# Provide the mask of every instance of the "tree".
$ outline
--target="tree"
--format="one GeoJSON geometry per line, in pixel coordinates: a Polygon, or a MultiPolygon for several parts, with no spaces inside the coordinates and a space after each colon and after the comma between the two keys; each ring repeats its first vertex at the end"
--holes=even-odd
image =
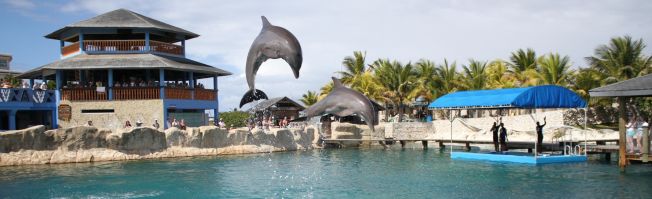
{"type": "Polygon", "coordinates": [[[318,96],[316,92],[312,91],[309,91],[305,94],[303,94],[301,99],[300,100],[304,105],[309,106],[313,105],[314,104],[318,101],[318,96]]]}
{"type": "Polygon", "coordinates": [[[416,76],[411,63],[406,64],[404,65],[397,61],[382,60],[374,62],[375,74],[378,79],[379,84],[383,86],[388,94],[388,98],[392,99],[393,103],[398,105],[399,121],[403,121],[404,105],[408,100],[408,94],[411,93],[416,82],[416,76]]]}
{"type": "Polygon", "coordinates": [[[589,90],[601,86],[601,75],[598,71],[591,68],[582,68],[572,73],[570,80],[570,88],[580,95],[583,99],[589,101],[590,97],[589,94],[589,90]]]}
{"type": "Polygon", "coordinates": [[[516,81],[509,71],[509,69],[506,62],[498,59],[493,61],[489,63],[486,69],[487,77],[487,88],[497,89],[498,88],[511,88],[516,87],[516,81]]]}
{"type": "Polygon", "coordinates": [[[488,79],[486,74],[487,62],[478,61],[473,59],[469,59],[469,65],[463,65],[464,76],[463,87],[469,90],[481,90],[486,88],[488,79]]]}
{"type": "Polygon", "coordinates": [[[332,81],[328,83],[321,88],[320,87],[320,92],[318,97],[318,101],[321,100],[327,96],[332,90],[334,86],[334,84],[332,81]]]}
{"type": "Polygon", "coordinates": [[[519,49],[515,52],[511,52],[510,61],[507,66],[511,67],[509,71],[515,79],[518,86],[529,86],[536,85],[537,81],[536,79],[537,75],[536,69],[537,67],[537,59],[536,54],[533,49],[528,48],[527,50],[519,49]]]}
{"type": "Polygon", "coordinates": [[[438,87],[436,90],[435,96],[438,97],[458,90],[460,83],[459,75],[456,69],[456,63],[454,62],[450,64],[445,58],[444,63],[439,65],[438,66],[435,71],[435,80],[438,87]]]}
{"type": "Polygon", "coordinates": [[[436,67],[434,62],[424,59],[420,59],[415,65],[416,80],[415,87],[411,93],[409,94],[409,98],[414,99],[422,96],[427,100],[425,101],[430,101],[434,100],[437,86],[437,83],[435,79],[435,73],[436,67]]]}
{"type": "Polygon", "coordinates": [[[343,84],[348,85],[354,87],[358,83],[359,79],[367,69],[366,68],[365,61],[366,53],[359,51],[354,51],[353,57],[349,56],[345,57],[342,63],[345,69],[344,71],[338,71],[337,73],[341,75],[341,80],[343,84]]]}
{"type": "Polygon", "coordinates": [[[538,58],[538,66],[537,70],[539,77],[539,84],[550,84],[562,86],[567,86],[571,74],[569,70],[571,66],[570,62],[570,58],[567,56],[562,57],[557,53],[551,53],[538,58]]]}
{"type": "Polygon", "coordinates": [[[633,41],[630,36],[628,36],[611,38],[610,43],[606,45],[602,45],[595,49],[594,56],[585,58],[592,68],[603,74],[602,83],[603,85],[617,82],[635,77],[644,75],[651,72],[652,62],[652,56],[647,56],[643,55],[643,51],[646,46],[642,39],[633,41]]]}

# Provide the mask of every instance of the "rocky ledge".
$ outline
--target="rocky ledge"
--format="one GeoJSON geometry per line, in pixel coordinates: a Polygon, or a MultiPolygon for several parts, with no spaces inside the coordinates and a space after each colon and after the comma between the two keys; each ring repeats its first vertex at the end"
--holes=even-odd
{"type": "Polygon", "coordinates": [[[267,132],[260,130],[250,132],[243,130],[227,130],[209,126],[180,130],[176,128],[171,128],[163,132],[147,127],[121,129],[114,132],[109,130],[83,126],[45,131],[44,126],[36,126],[26,129],[0,133],[0,166],[39,164],[70,163],[148,159],[180,157],[255,153],[311,149],[317,141],[318,135],[314,128],[296,129],[278,129],[267,132]]]}

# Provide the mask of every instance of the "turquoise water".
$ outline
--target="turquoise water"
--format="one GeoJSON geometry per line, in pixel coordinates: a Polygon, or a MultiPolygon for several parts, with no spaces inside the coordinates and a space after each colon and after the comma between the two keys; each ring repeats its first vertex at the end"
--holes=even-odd
{"type": "Polygon", "coordinates": [[[467,198],[652,198],[652,167],[647,165],[636,165],[629,167],[626,173],[621,173],[614,164],[597,161],[575,164],[561,164],[540,166],[451,160],[448,154],[437,149],[424,150],[418,149],[394,149],[390,150],[370,149],[333,149],[264,154],[139,161],[10,167],[0,167],[0,198],[228,198],[467,198]]]}

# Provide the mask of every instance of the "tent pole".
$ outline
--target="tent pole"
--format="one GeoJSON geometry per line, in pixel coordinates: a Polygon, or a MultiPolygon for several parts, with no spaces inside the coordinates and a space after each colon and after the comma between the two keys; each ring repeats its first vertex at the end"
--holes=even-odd
{"type": "Polygon", "coordinates": [[[452,109],[449,109],[449,113],[450,117],[449,116],[450,122],[450,130],[451,128],[450,135],[450,145],[451,143],[450,149],[450,153],[452,157],[453,147],[453,120],[454,120],[453,118],[452,109]]]}

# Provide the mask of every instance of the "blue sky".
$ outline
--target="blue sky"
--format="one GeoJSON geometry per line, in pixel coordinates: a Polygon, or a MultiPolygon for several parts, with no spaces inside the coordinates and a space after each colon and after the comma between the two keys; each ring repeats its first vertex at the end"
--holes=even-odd
{"type": "MultiPolygon", "coordinates": [[[[652,2],[641,0],[622,1],[610,0],[585,1],[581,0],[554,1],[512,0],[471,1],[467,0],[436,1],[418,0],[397,1],[387,0],[275,1],[219,1],[201,0],[185,1],[163,0],[158,1],[140,0],[107,1],[103,0],[58,1],[0,0],[0,52],[14,55],[13,69],[23,71],[58,60],[58,41],[46,39],[43,36],[63,26],[119,8],[125,8],[202,35],[187,42],[187,53],[189,58],[233,72],[232,76],[220,78],[220,110],[235,108],[247,88],[243,73],[247,50],[261,28],[260,15],[266,15],[271,23],[284,27],[296,35],[303,48],[304,62],[299,79],[294,79],[289,66],[280,60],[272,60],[264,63],[256,78],[257,86],[271,97],[286,96],[297,99],[308,90],[319,90],[341,66],[342,59],[356,50],[366,51],[369,62],[379,58],[396,59],[403,62],[416,61],[423,58],[442,63],[444,58],[462,65],[470,58],[481,60],[507,59],[510,53],[520,48],[533,48],[539,55],[554,52],[570,56],[574,68],[587,66],[583,58],[591,55],[596,47],[607,42],[611,37],[626,35],[644,39],[648,45],[652,45],[652,2]]],[[[652,47],[647,47],[646,54],[652,54],[652,47]]]]}

